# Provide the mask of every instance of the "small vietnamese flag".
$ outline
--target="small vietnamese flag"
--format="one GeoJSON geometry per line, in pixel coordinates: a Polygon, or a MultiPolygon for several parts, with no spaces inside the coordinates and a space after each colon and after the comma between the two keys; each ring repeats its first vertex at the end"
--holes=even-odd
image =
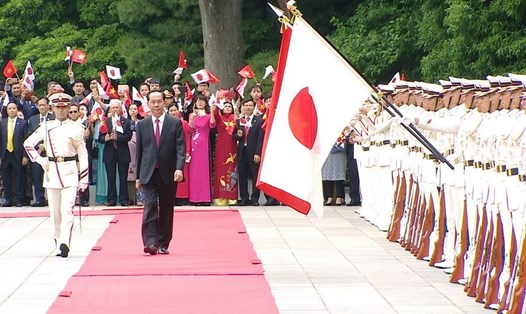
{"type": "Polygon", "coordinates": [[[250,67],[251,66],[247,65],[241,69],[238,73],[241,77],[249,79],[255,77],[255,75],[253,71],[250,67]]]}
{"type": "Polygon", "coordinates": [[[185,82],[186,91],[185,92],[185,100],[190,101],[192,100],[193,96],[192,90],[189,85],[188,82],[185,82]]]}
{"type": "Polygon", "coordinates": [[[16,69],[12,61],[13,60],[9,60],[5,67],[3,71],[3,73],[6,78],[9,78],[14,77],[12,76],[16,74],[16,69]]]}
{"type": "Polygon", "coordinates": [[[110,82],[107,75],[105,71],[102,71],[98,74],[100,75],[101,83],[102,88],[105,89],[110,82]]]}
{"type": "Polygon", "coordinates": [[[84,64],[86,61],[87,57],[85,53],[83,51],[76,49],[75,51],[74,49],[71,57],[71,61],[77,63],[84,64]]]}
{"type": "Polygon", "coordinates": [[[185,57],[184,51],[181,50],[180,53],[178,66],[179,68],[188,69],[187,62],[186,58],[185,57]]]}
{"type": "Polygon", "coordinates": [[[111,98],[114,99],[119,99],[119,97],[116,89],[115,89],[111,83],[108,83],[108,84],[105,89],[106,94],[111,98]]]}

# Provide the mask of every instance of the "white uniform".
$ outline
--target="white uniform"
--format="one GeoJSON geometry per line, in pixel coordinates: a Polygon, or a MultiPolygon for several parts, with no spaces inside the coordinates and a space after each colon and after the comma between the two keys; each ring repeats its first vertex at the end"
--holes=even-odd
{"type": "Polygon", "coordinates": [[[44,124],[25,140],[24,147],[31,161],[39,163],[44,168],[44,176],[43,185],[47,191],[48,200],[53,228],[53,235],[57,245],[70,243],[73,224],[73,211],[79,183],[89,184],[88,157],[84,137],[84,126],[69,120],[62,121],[54,120],[44,124]],[[47,157],[40,156],[34,147],[43,140],[45,146],[47,157]]]}

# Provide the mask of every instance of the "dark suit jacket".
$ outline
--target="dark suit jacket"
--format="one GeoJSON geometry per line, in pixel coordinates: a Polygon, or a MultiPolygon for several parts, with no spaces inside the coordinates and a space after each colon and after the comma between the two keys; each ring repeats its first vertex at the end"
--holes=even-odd
{"type": "MultiPolygon", "coordinates": [[[[25,150],[23,146],[23,143],[27,135],[26,130],[26,121],[16,118],[13,139],[14,150],[15,158],[21,160],[24,154],[25,150]]],[[[1,160],[4,160],[7,146],[8,126],[9,118],[0,119],[0,156],[1,160]]]]}
{"type": "MultiPolygon", "coordinates": [[[[34,115],[28,119],[26,119],[26,135],[28,136],[32,134],[35,130],[39,128],[40,124],[40,113],[36,114],[38,115],[34,115]]],[[[46,121],[55,120],[55,116],[52,112],[48,112],[46,116],[46,121]]],[[[25,151],[23,155],[27,157],[27,153],[25,151]]],[[[42,152],[41,155],[45,156],[45,152],[42,152]]],[[[37,144],[39,144],[43,143],[43,141],[42,141],[37,144]]]]}
{"type": "MultiPolygon", "coordinates": [[[[98,138],[100,143],[107,143],[104,147],[103,154],[103,162],[108,163],[113,161],[116,154],[117,156],[117,162],[127,163],[131,162],[131,158],[128,143],[132,139],[131,121],[121,116],[120,121],[123,129],[122,133],[116,131],[117,137],[116,141],[117,143],[117,148],[114,147],[114,141],[112,140],[105,142],[105,134],[100,133],[98,138]]],[[[113,125],[112,120],[108,118],[106,122],[108,129],[108,134],[113,133],[113,125]]]]}
{"type": "MultiPolygon", "coordinates": [[[[28,119],[26,119],[27,123],[26,124],[27,130],[27,134],[28,136],[32,134],[40,125],[40,113],[32,116],[28,119]]],[[[53,113],[49,112],[48,112],[46,116],[46,121],[55,120],[55,117],[53,113]]]]}
{"type": "MultiPolygon", "coordinates": [[[[250,160],[253,160],[254,155],[258,155],[261,156],[262,147],[264,136],[264,132],[262,128],[263,121],[259,116],[254,115],[251,120],[251,126],[248,133],[246,152],[247,156],[244,156],[250,160]]],[[[236,119],[236,126],[233,132],[233,136],[234,140],[238,142],[237,149],[237,156],[238,160],[242,158],[244,152],[245,132],[245,127],[240,124],[240,119],[236,119]],[[239,129],[243,130],[243,136],[238,138],[237,133],[239,129]]]]}
{"type": "Polygon", "coordinates": [[[39,114],[36,103],[30,100],[22,100],[20,101],[21,111],[23,112],[25,120],[27,121],[28,120],[33,116],[39,114]]]}
{"type": "Polygon", "coordinates": [[[173,182],[175,170],[183,170],[185,161],[186,148],[183,130],[182,122],[178,119],[165,114],[163,125],[161,131],[160,144],[158,148],[155,141],[154,129],[152,120],[153,115],[137,122],[136,127],[136,154],[137,176],[141,184],[147,184],[150,180],[155,169],[155,165],[158,164],[161,177],[166,184],[173,182]]]}

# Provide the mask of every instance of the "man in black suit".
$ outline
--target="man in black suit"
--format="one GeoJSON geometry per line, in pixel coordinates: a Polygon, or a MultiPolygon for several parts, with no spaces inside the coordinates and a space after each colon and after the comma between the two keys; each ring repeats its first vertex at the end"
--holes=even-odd
{"type": "MultiPolygon", "coordinates": [[[[47,97],[43,96],[37,100],[37,107],[39,114],[33,116],[27,119],[27,135],[31,135],[39,126],[45,127],[45,122],[56,119],[53,113],[49,112],[49,102],[47,97]]],[[[33,183],[35,196],[35,202],[30,206],[37,207],[47,206],[47,202],[45,198],[45,192],[43,186],[43,180],[44,172],[41,166],[35,162],[31,162],[29,166],[31,174],[31,178],[33,183]]],[[[44,144],[42,140],[35,148],[42,157],[46,156],[44,144]]]]}
{"type": "Polygon", "coordinates": [[[346,148],[347,152],[348,173],[349,181],[349,195],[351,199],[347,206],[361,206],[360,184],[358,168],[356,159],[354,157],[354,139],[356,134],[352,128],[349,135],[348,135],[346,148]]]}
{"type": "Polygon", "coordinates": [[[233,135],[234,140],[238,142],[237,150],[239,186],[241,201],[238,205],[241,206],[248,206],[246,205],[259,206],[259,201],[260,192],[256,187],[256,181],[260,163],[260,159],[264,135],[262,127],[263,122],[262,119],[254,114],[255,104],[254,100],[248,100],[243,103],[242,108],[243,114],[236,122],[236,126],[233,135]],[[250,177],[252,181],[252,193],[249,201],[248,188],[248,178],[250,177]]]}
{"type": "Polygon", "coordinates": [[[107,200],[109,206],[115,206],[117,202],[116,177],[116,173],[118,170],[119,178],[119,201],[121,206],[129,206],[129,197],[127,187],[127,180],[129,164],[131,162],[131,158],[128,143],[132,139],[131,121],[119,115],[121,108],[120,100],[116,99],[112,99],[109,104],[110,108],[110,115],[106,121],[108,132],[99,134],[99,143],[105,143],[103,153],[103,162],[104,162],[108,181],[107,200]]]}
{"type": "Polygon", "coordinates": [[[142,226],[142,235],[144,247],[144,253],[155,254],[168,254],[169,244],[172,238],[173,226],[173,206],[175,198],[175,182],[183,181],[183,172],[186,150],[182,124],[180,120],[166,114],[164,110],[164,94],[159,91],[151,91],[148,95],[148,102],[152,115],[136,123],[136,156],[137,174],[136,187],[138,191],[144,191],[144,206],[142,226]]]}
{"type": "Polygon", "coordinates": [[[9,102],[6,110],[7,118],[0,120],[0,158],[2,161],[2,174],[5,203],[1,206],[6,207],[16,206],[21,207],[25,189],[23,184],[22,167],[23,160],[27,164],[29,159],[24,156],[24,150],[23,143],[26,137],[26,121],[17,118],[17,104],[13,102],[9,102]],[[14,183],[14,192],[13,189],[13,181],[14,183]]]}

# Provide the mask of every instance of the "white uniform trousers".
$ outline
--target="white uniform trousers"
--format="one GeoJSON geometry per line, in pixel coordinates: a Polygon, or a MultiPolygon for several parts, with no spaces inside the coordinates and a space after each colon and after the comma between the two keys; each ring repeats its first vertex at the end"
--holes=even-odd
{"type": "Polygon", "coordinates": [[[71,237],[74,219],[73,212],[78,188],[75,186],[58,189],[47,188],[48,203],[50,211],[51,220],[53,225],[54,238],[56,241],[57,247],[63,243],[70,246],[71,237]]]}

